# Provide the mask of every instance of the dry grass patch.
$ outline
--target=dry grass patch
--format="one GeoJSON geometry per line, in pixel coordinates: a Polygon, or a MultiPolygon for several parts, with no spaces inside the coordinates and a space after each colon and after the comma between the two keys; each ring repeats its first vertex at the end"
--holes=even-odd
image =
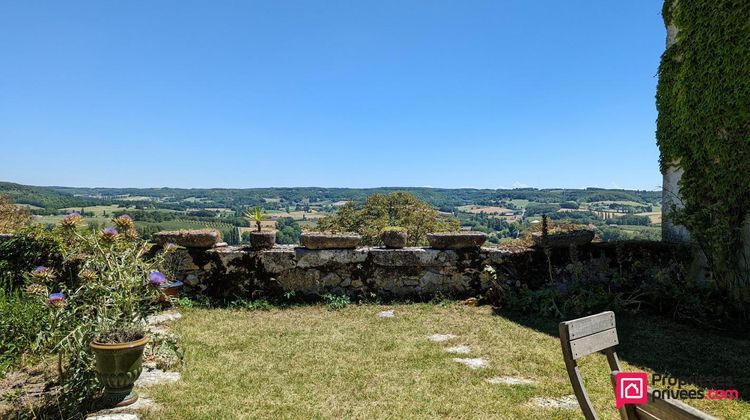
{"type": "MultiPolygon", "coordinates": [[[[565,372],[557,338],[504,317],[493,315],[489,308],[449,305],[412,304],[391,306],[351,305],[340,311],[331,311],[321,306],[255,311],[220,309],[187,309],[175,328],[182,335],[186,358],[182,382],[149,389],[149,393],[162,408],[144,416],[155,419],[206,418],[520,418],[568,419],[582,416],[579,411],[535,407],[528,402],[535,397],[562,397],[573,393],[565,372]],[[457,343],[471,347],[470,357],[488,358],[489,368],[473,371],[451,360],[454,356],[444,351],[457,343]],[[487,379],[500,376],[524,377],[536,381],[535,385],[508,385],[487,383],[487,379]],[[442,343],[431,342],[426,337],[438,333],[459,335],[457,339],[442,343]],[[378,318],[378,312],[395,308],[395,318],[378,318]]],[[[604,358],[597,355],[583,360],[582,367],[595,404],[605,418],[617,418],[604,358]]],[[[713,403],[713,408],[733,407],[726,414],[750,414],[747,403],[713,403]]]]}

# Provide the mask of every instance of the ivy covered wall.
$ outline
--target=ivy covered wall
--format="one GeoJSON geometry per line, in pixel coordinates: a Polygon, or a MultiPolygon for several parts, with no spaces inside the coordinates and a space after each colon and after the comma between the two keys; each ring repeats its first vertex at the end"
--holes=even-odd
{"type": "Polygon", "coordinates": [[[750,202],[750,0],[665,0],[663,15],[670,39],[659,69],[659,82],[656,99],[659,114],[657,122],[657,140],[661,153],[660,165],[665,177],[679,173],[679,197],[665,201],[669,218],[676,224],[686,227],[691,237],[705,255],[708,271],[717,286],[732,296],[750,303],[750,256],[748,251],[750,202]]]}

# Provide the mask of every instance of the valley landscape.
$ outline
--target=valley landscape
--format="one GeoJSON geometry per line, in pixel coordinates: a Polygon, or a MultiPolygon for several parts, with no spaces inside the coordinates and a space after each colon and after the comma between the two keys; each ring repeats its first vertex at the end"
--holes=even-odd
{"type": "Polygon", "coordinates": [[[79,212],[93,230],[100,229],[117,215],[128,214],[133,218],[140,235],[147,240],[155,232],[168,230],[214,228],[222,232],[224,240],[231,245],[248,242],[247,233],[251,230],[250,223],[242,214],[249,209],[259,207],[267,213],[267,220],[263,222],[264,229],[278,229],[277,242],[284,244],[298,244],[300,231],[316,229],[318,220],[333,213],[348,202],[362,202],[368,195],[408,192],[444,214],[459,219],[462,229],[487,232],[489,242],[498,244],[516,239],[539,223],[544,214],[554,222],[588,226],[594,228],[600,240],[657,240],[661,238],[661,191],[588,188],[584,189],[495,189],[379,188],[364,189],[301,187],[296,188],[204,189],[160,188],[87,188],[30,186],[6,182],[0,182],[0,193],[9,197],[16,205],[28,208],[35,223],[45,226],[57,224],[67,213],[79,212]]]}

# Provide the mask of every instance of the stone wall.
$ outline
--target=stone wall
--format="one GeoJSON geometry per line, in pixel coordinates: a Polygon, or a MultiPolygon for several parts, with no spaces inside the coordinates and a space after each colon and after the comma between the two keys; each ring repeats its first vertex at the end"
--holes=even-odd
{"type": "MultiPolygon", "coordinates": [[[[449,297],[456,298],[483,295],[492,284],[484,268],[492,267],[505,278],[525,284],[532,288],[541,286],[549,277],[547,255],[540,249],[531,248],[512,251],[495,248],[470,249],[458,251],[416,247],[400,249],[365,247],[354,249],[312,250],[296,246],[278,246],[269,250],[257,251],[239,246],[220,246],[209,249],[178,249],[174,254],[182,261],[177,277],[185,282],[184,292],[189,295],[199,294],[219,299],[254,298],[280,296],[287,292],[295,292],[296,297],[317,296],[329,293],[368,298],[406,298],[422,300],[437,297],[449,297]]],[[[652,242],[630,244],[597,243],[577,248],[572,254],[569,248],[554,249],[549,257],[556,270],[564,270],[571,262],[571,254],[575,259],[600,261],[603,265],[618,266],[617,252],[652,256],[671,251],[667,244],[652,242]]]]}
{"type": "Polygon", "coordinates": [[[234,246],[223,246],[210,249],[183,249],[175,251],[182,261],[178,276],[183,279],[187,292],[200,293],[215,297],[255,297],[267,295],[278,295],[292,291],[299,295],[346,294],[354,296],[427,297],[441,295],[457,297],[475,295],[488,287],[480,275],[487,264],[500,264],[511,252],[502,250],[486,248],[474,250],[458,251],[421,248],[390,249],[365,247],[354,249],[310,250],[302,247],[278,246],[272,249],[260,251],[234,246]]]}

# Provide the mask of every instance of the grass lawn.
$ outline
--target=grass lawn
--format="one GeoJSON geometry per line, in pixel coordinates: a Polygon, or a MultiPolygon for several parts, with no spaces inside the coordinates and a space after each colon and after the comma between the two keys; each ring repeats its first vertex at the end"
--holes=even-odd
{"type": "MultiPolygon", "coordinates": [[[[337,312],[320,305],[263,311],[219,309],[182,309],[184,317],[174,325],[186,354],[182,381],[147,390],[162,408],[144,414],[149,419],[210,418],[534,418],[558,419],[581,418],[580,411],[541,408],[528,403],[533,397],[560,397],[573,394],[562,361],[555,321],[506,314],[494,315],[489,307],[473,307],[456,304],[403,304],[395,305],[351,305],[337,312]],[[485,379],[508,375],[534,379],[538,384],[516,386],[489,384],[485,379]],[[455,357],[486,357],[490,367],[474,371],[451,360],[455,357]],[[452,333],[460,337],[444,343],[429,342],[426,337],[438,333],[452,333]],[[472,351],[467,355],[447,354],[445,348],[461,344],[469,345],[472,351]],[[396,318],[377,318],[377,312],[395,308],[396,318]]],[[[749,377],[750,341],[707,334],[693,328],[650,317],[626,318],[618,318],[621,344],[617,349],[628,369],[667,372],[677,375],[704,374],[733,376],[738,380],[749,377]]],[[[617,418],[605,358],[599,354],[582,359],[581,367],[594,402],[603,418],[617,418]]],[[[690,404],[724,418],[750,418],[750,404],[743,401],[698,401],[690,404]]],[[[739,393],[747,398],[748,386],[745,382],[739,393]]]]}

